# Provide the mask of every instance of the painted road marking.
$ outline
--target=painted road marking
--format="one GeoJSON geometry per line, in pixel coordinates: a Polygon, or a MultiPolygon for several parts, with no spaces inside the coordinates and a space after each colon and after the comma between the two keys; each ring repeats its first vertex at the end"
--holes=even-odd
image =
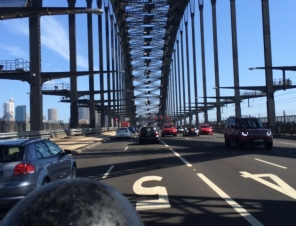
{"type": "Polygon", "coordinates": [[[255,158],[255,160],[263,162],[274,166],[286,169],[288,168],[280,165],[279,165],[269,162],[259,159],[255,158]]]}
{"type": "Polygon", "coordinates": [[[149,181],[161,181],[163,177],[157,176],[146,176],[139,179],[134,183],[133,187],[133,191],[138,195],[158,195],[158,199],[150,200],[146,200],[140,201],[136,203],[136,210],[145,210],[149,209],[149,210],[153,209],[157,209],[170,208],[171,206],[169,202],[168,195],[167,191],[165,187],[158,186],[154,187],[142,187],[142,183],[149,181]]]}
{"type": "Polygon", "coordinates": [[[214,145],[209,144],[205,143],[205,145],[213,147],[214,145]]]}
{"type": "Polygon", "coordinates": [[[129,148],[127,147],[123,150],[125,151],[129,148]]]}
{"type": "Polygon", "coordinates": [[[251,174],[247,172],[243,171],[239,172],[243,175],[240,175],[245,178],[250,178],[256,180],[256,181],[261,183],[282,193],[294,199],[296,199],[296,191],[290,186],[282,180],[277,176],[273,174],[251,174]],[[270,182],[266,180],[262,179],[262,177],[268,177],[273,180],[276,184],[270,182]]]}
{"type": "Polygon", "coordinates": [[[104,175],[102,178],[102,179],[107,178],[107,177],[113,168],[114,166],[113,164],[104,175]]]}
{"type": "Polygon", "coordinates": [[[280,143],[292,145],[296,145],[295,143],[291,143],[281,142],[280,143]]]}
{"type": "MultiPolygon", "coordinates": [[[[176,156],[182,160],[188,167],[192,167],[192,165],[187,161],[179,154],[171,148],[169,148],[175,155],[176,156]]],[[[162,141],[161,141],[167,148],[168,146],[168,145],[162,141]]]]}
{"type": "Polygon", "coordinates": [[[243,217],[252,225],[257,226],[264,226],[260,222],[249,213],[236,202],[213,183],[206,177],[202,174],[200,173],[196,174],[206,183],[222,198],[236,211],[243,217]]]}

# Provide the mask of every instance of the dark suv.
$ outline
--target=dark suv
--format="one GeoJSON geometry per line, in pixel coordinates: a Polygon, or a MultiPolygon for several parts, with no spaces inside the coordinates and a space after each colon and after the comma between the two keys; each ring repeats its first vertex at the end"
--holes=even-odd
{"type": "Polygon", "coordinates": [[[152,126],[144,126],[140,128],[139,133],[139,144],[148,143],[159,143],[159,134],[156,128],[152,126]]]}
{"type": "Polygon", "coordinates": [[[273,145],[273,136],[271,130],[265,127],[258,118],[252,117],[238,117],[232,116],[227,119],[225,123],[224,134],[225,142],[225,146],[228,147],[233,143],[237,145],[237,147],[241,149],[245,146],[249,145],[250,146],[262,146],[264,145],[266,149],[272,149],[273,145]]]}

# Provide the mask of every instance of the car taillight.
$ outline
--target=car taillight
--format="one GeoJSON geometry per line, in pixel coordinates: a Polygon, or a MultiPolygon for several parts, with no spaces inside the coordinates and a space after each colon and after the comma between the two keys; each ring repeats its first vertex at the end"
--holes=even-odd
{"type": "Polygon", "coordinates": [[[14,171],[14,175],[19,175],[30,174],[35,173],[35,169],[34,165],[30,164],[19,164],[15,166],[14,171]]]}
{"type": "Polygon", "coordinates": [[[158,137],[158,132],[156,132],[156,137],[158,137]]]}

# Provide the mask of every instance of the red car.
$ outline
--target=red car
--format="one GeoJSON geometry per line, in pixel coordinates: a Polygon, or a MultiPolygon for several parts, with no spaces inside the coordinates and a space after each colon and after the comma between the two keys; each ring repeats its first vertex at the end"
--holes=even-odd
{"type": "Polygon", "coordinates": [[[165,126],[164,124],[161,132],[161,136],[163,137],[167,135],[172,135],[176,137],[177,137],[177,131],[176,127],[172,124],[165,124],[165,126]]]}
{"type": "Polygon", "coordinates": [[[207,124],[201,124],[199,127],[199,133],[202,135],[211,135],[213,134],[213,130],[212,127],[207,124]]]}

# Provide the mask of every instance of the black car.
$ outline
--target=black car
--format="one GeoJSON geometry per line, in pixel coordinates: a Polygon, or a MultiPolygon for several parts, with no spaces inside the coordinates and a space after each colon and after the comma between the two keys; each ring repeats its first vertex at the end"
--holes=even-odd
{"type": "Polygon", "coordinates": [[[159,134],[156,128],[157,127],[149,126],[143,126],[145,127],[141,127],[139,131],[139,144],[148,143],[159,143],[159,134]]]}
{"type": "Polygon", "coordinates": [[[183,136],[187,136],[191,135],[195,136],[199,136],[199,129],[192,125],[185,125],[184,127],[183,136]]]}

